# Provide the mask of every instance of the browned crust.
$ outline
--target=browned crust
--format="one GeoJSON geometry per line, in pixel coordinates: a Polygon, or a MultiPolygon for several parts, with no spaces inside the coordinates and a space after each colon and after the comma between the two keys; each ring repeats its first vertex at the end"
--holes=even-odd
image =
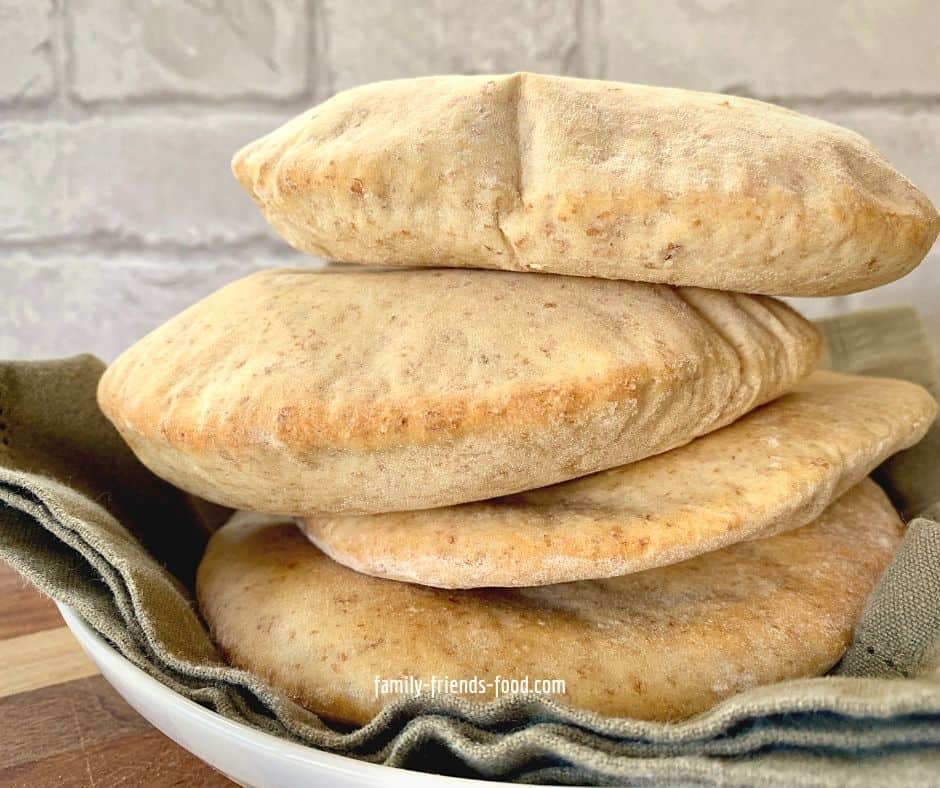
{"type": "MultiPolygon", "coordinates": [[[[606,376],[579,379],[567,385],[533,386],[515,383],[511,391],[467,395],[460,392],[434,397],[417,394],[401,401],[354,401],[343,407],[310,402],[281,408],[276,423],[250,420],[258,411],[221,412],[212,410],[197,413],[198,399],[176,400],[172,419],[168,419],[164,403],[150,399],[133,400],[125,395],[142,371],[133,368],[131,360],[121,358],[107,369],[98,386],[98,402],[103,412],[121,429],[160,440],[182,451],[200,452],[219,447],[248,447],[272,438],[290,449],[334,449],[370,450],[407,445],[422,446],[474,434],[483,436],[530,429],[551,422],[570,422],[586,412],[599,410],[612,403],[620,405],[640,401],[655,388],[657,380],[666,379],[680,389],[702,375],[702,366],[665,364],[661,369],[623,367],[606,376]]],[[[785,329],[797,333],[801,367],[793,371],[794,382],[806,376],[817,366],[822,352],[822,333],[786,304],[757,296],[748,296],[765,304],[776,319],[782,314],[790,320],[785,329]]]]}
{"type": "Polygon", "coordinates": [[[778,295],[839,295],[876,287],[906,274],[924,257],[940,232],[940,218],[931,202],[856,133],[760,102],[711,94],[524,74],[488,78],[441,77],[365,86],[339,95],[236,153],[232,171],[272,225],[297,249],[329,258],[365,264],[473,267],[624,279],[778,295]],[[594,161],[587,126],[598,121],[599,148],[616,150],[616,121],[631,103],[641,105],[634,122],[652,124],[650,107],[660,106],[659,121],[674,117],[677,103],[688,112],[687,124],[703,123],[703,141],[727,138],[718,152],[735,158],[734,177],[723,180],[720,170],[710,173],[714,188],[677,187],[671,180],[673,157],[686,155],[689,171],[707,170],[707,153],[674,154],[659,138],[683,127],[649,128],[650,160],[668,159],[634,176],[605,177],[604,161],[594,161]],[[456,103],[440,103],[440,130],[430,123],[414,130],[420,144],[398,148],[383,137],[390,101],[421,108],[423,96],[451,96],[456,103]],[[585,136],[584,145],[557,140],[557,126],[567,119],[572,140],[585,136]],[[444,158],[467,154],[458,174],[447,173],[444,158]],[[474,178],[489,185],[477,195],[461,200],[474,178]],[[485,152],[467,152],[474,139],[493,137],[485,152]],[[467,147],[455,147],[444,135],[467,135],[467,147]],[[437,199],[444,207],[426,219],[427,205],[437,199]],[[467,113],[461,101],[478,107],[481,114],[467,113]],[[769,148],[768,161],[760,161],[762,146],[769,148]]]}
{"type": "Polygon", "coordinates": [[[234,664],[255,673],[321,715],[359,724],[366,724],[387,701],[372,694],[373,677],[446,675],[452,677],[525,675],[567,679],[567,695],[556,699],[571,707],[608,715],[655,720],[677,720],[709,708],[722,699],[762,684],[825,673],[843,654],[866,599],[900,539],[902,524],[878,486],[867,480],[848,492],[812,525],[766,539],[746,542],[676,565],[620,578],[539,588],[445,591],[365,577],[328,561],[288,523],[233,524],[214,535],[198,572],[197,594],[216,641],[234,664]]]}
{"type": "Polygon", "coordinates": [[[99,385],[100,406],[142,461],[157,474],[192,493],[235,508],[299,515],[322,511],[373,512],[434,507],[548,485],[667,450],[718,427],[792,387],[815,367],[822,346],[818,331],[789,308],[765,297],[562,276],[450,270],[271,271],[235,282],[190,308],[125,352],[106,372],[99,385]]]}
{"type": "Polygon", "coordinates": [[[927,390],[907,381],[817,372],[793,392],[683,447],[603,473],[504,498],[430,510],[349,516],[313,516],[299,521],[311,541],[333,559],[357,571],[374,576],[444,588],[531,586],[616,576],[673,563],[741,541],[800,527],[818,516],[835,499],[895,453],[921,440],[937,413],[937,404],[927,390]]]}

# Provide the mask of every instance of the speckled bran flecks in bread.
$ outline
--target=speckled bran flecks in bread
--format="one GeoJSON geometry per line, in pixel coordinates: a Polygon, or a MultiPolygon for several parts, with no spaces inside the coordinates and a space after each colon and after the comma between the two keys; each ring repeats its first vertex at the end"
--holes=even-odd
{"type": "Polygon", "coordinates": [[[219,504],[276,514],[367,513],[427,508],[493,497],[551,484],[660,453],[729,423],[756,406],[788,391],[816,367],[821,342],[817,329],[785,305],[766,297],[602,279],[454,269],[382,270],[345,267],[333,269],[264,271],[233,283],[181,313],[122,354],[103,375],[98,391],[100,406],[144,464],[175,485],[219,504]]]}
{"type": "Polygon", "coordinates": [[[419,677],[564,679],[567,692],[558,701],[601,714],[670,721],[697,713],[742,690],[782,680],[824,674],[843,654],[863,605],[898,543],[903,526],[883,492],[867,479],[849,491],[812,524],[771,537],[744,542],[681,563],[612,579],[521,589],[443,590],[369,577],[340,566],[311,545],[291,522],[234,521],[213,535],[198,573],[196,593],[214,638],[230,662],[258,674],[321,715],[354,723],[365,723],[391,698],[375,696],[375,678],[419,677]]]}
{"type": "Polygon", "coordinates": [[[664,454],[570,482],[501,499],[446,508],[365,516],[320,515],[302,521],[307,535],[323,551],[346,566],[370,575],[446,588],[537,585],[616,576],[676,562],[750,538],[762,537],[810,523],[837,497],[864,478],[891,455],[920,441],[938,411],[930,392],[906,381],[817,372],[792,392],[748,414],[732,424],[664,454]]]}
{"type": "Polygon", "coordinates": [[[374,83],[342,92],[239,151],[232,162],[234,174],[275,229],[295,248],[326,258],[360,263],[508,269],[656,282],[779,295],[836,295],[869,289],[899,278],[917,265],[939,234],[940,219],[930,201],[858,134],[823,121],[751,99],[683,90],[521,73],[501,76],[445,76],[374,83]]]}

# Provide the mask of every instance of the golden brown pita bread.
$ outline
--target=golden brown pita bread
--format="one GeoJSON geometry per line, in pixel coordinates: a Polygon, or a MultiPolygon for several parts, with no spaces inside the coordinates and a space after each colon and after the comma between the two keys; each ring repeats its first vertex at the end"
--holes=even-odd
{"type": "Polygon", "coordinates": [[[360,516],[316,516],[302,521],[307,535],[323,551],[346,566],[370,575],[446,588],[537,585],[616,576],[676,562],[750,538],[765,536],[812,522],[833,500],[863,479],[886,458],[920,440],[937,413],[937,405],[927,390],[905,381],[817,372],[791,393],[748,414],[731,425],[664,454],[573,481],[504,498],[439,509],[360,516]]]}
{"type": "Polygon", "coordinates": [[[869,289],[904,275],[924,257],[940,230],[940,219],[930,202],[864,139],[851,131],[779,107],[744,98],[680,90],[521,73],[501,76],[445,76],[377,83],[343,92],[241,150],[233,160],[233,172],[275,229],[295,248],[330,259],[374,264],[472,267],[559,273],[783,295],[832,295],[869,289]]]}
{"type": "MultiPolygon", "coordinates": [[[[376,679],[448,677],[452,679],[563,679],[567,693],[555,699],[579,709],[645,719],[672,720],[692,715],[741,690],[785,679],[823,674],[842,656],[864,602],[898,543],[902,525],[882,491],[867,479],[836,502],[813,524],[764,539],[745,542],[680,563],[612,579],[519,589],[442,590],[368,577],[335,563],[309,543],[292,523],[235,520],[214,535],[198,572],[197,588],[201,609],[220,648],[231,663],[257,673],[315,711],[329,717],[357,723],[367,722],[391,697],[375,697],[376,679]]],[[[493,692],[470,697],[491,701],[493,692]]]]}
{"type": "Polygon", "coordinates": [[[374,270],[343,266],[335,269],[265,271],[233,283],[190,308],[127,350],[106,372],[98,389],[101,407],[147,467],[179,487],[222,505],[277,514],[364,513],[425,508],[487,498],[551,484],[665,451],[730,422],[756,406],[789,390],[815,367],[821,347],[817,330],[788,307],[770,298],[611,280],[471,270],[374,270]]]}

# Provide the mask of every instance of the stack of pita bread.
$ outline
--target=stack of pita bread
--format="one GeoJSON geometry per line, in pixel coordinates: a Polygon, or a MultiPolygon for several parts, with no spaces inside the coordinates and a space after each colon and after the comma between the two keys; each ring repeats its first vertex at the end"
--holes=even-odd
{"type": "Polygon", "coordinates": [[[362,724],[393,698],[376,692],[379,679],[483,680],[487,691],[457,691],[479,701],[493,698],[500,679],[554,680],[556,699],[578,709],[657,720],[681,719],[753,685],[825,673],[843,654],[864,604],[899,540],[903,523],[869,475],[884,459],[921,439],[937,412],[931,395],[909,382],[816,372],[822,345],[817,329],[774,295],[834,295],[873,287],[903,276],[923,258],[940,229],[934,206],[866,141],[850,131],[774,106],[738,97],[524,74],[497,77],[446,77],[385,82],[343,92],[238,152],[232,169],[272,225],[297,249],[358,266],[265,271],[231,284],[180,314],[126,351],[100,381],[100,405],[142,461],[166,480],[214,502],[266,515],[241,514],[213,536],[199,572],[200,608],[224,654],[329,718],[362,724]]]}

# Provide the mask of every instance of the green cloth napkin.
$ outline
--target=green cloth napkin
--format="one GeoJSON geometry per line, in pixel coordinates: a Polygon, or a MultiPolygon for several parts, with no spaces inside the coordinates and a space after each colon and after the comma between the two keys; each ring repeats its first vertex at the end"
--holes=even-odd
{"type": "MultiPolygon", "coordinates": [[[[367,725],[353,730],[331,726],[252,675],[223,664],[192,601],[192,577],[207,536],[229,512],[194,499],[155,478],[138,463],[97,408],[93,394],[104,365],[89,355],[58,361],[0,363],[0,554],[42,591],[73,608],[130,661],[176,691],[234,720],[327,750],[375,762],[453,774],[561,784],[648,784],[661,781],[686,784],[889,785],[927,784],[940,778],[940,463],[940,430],[935,426],[921,444],[885,463],[876,476],[910,523],[906,538],[867,606],[851,649],[830,677],[785,682],[744,692],[687,721],[666,725],[572,711],[540,697],[505,698],[483,707],[457,699],[404,699],[387,708],[367,725]]],[[[855,314],[822,321],[830,368],[848,372],[905,377],[940,392],[935,364],[915,313],[903,309],[855,314]]]]}

